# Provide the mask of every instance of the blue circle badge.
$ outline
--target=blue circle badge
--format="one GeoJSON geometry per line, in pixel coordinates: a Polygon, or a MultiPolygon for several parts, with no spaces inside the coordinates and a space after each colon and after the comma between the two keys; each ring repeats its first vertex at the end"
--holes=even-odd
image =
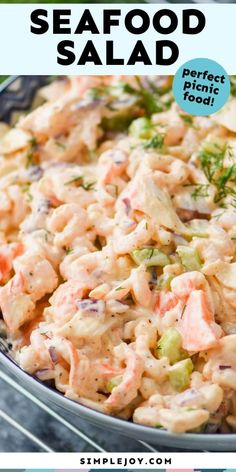
{"type": "Polygon", "coordinates": [[[213,60],[204,58],[196,58],[185,63],[180,67],[175,75],[173,83],[173,91],[175,99],[179,106],[185,111],[193,115],[206,116],[214,113],[224,106],[229,96],[230,92],[230,81],[226,72],[222,66],[213,60]]]}

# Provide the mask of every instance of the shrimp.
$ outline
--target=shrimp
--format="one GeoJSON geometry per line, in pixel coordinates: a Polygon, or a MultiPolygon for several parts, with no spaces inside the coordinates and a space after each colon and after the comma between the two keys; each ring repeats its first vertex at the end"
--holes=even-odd
{"type": "Polygon", "coordinates": [[[23,253],[23,255],[18,257],[13,263],[14,269],[21,277],[23,285],[23,289],[26,293],[30,294],[32,299],[34,302],[42,298],[45,294],[53,292],[58,284],[58,279],[57,275],[52,266],[48,260],[42,258],[41,256],[30,251],[23,253]]]}
{"type": "Polygon", "coordinates": [[[3,318],[11,334],[16,334],[19,328],[25,323],[29,321],[34,318],[35,303],[32,300],[30,295],[22,292],[22,288],[23,284],[22,279],[20,275],[15,275],[5,286],[0,288],[0,305],[2,312],[3,318]]]}
{"type": "Polygon", "coordinates": [[[100,177],[100,183],[107,184],[112,183],[115,177],[121,176],[124,172],[127,166],[128,159],[126,154],[122,150],[118,149],[113,149],[104,152],[100,156],[98,162],[98,174],[100,177]]]}
{"type": "Polygon", "coordinates": [[[135,332],[136,337],[135,346],[135,350],[138,355],[143,359],[144,365],[144,373],[158,382],[156,383],[161,383],[167,379],[167,375],[168,369],[169,364],[167,358],[164,358],[159,360],[154,357],[151,352],[151,348],[155,348],[157,339],[157,333],[155,328],[147,321],[141,320],[137,325],[135,332]]]}
{"type": "Polygon", "coordinates": [[[21,255],[24,249],[24,248],[23,244],[19,243],[13,243],[9,244],[4,244],[0,246],[0,281],[5,284],[8,280],[11,274],[11,272],[13,268],[13,261],[17,256],[21,255]]]}
{"type": "Polygon", "coordinates": [[[82,299],[83,295],[83,290],[79,281],[74,280],[70,280],[60,285],[50,298],[49,301],[51,305],[47,312],[51,315],[53,320],[62,325],[71,319],[78,309],[76,302],[82,299]]]}
{"type": "Polygon", "coordinates": [[[176,104],[173,104],[169,111],[156,114],[153,117],[153,122],[155,125],[157,124],[165,127],[165,144],[168,146],[175,146],[181,142],[185,134],[187,129],[183,121],[179,115],[178,110],[176,104]]]}
{"type": "Polygon", "coordinates": [[[140,387],[143,370],[143,364],[142,360],[134,350],[130,347],[125,344],[123,344],[114,349],[119,350],[123,350],[121,354],[123,358],[126,363],[126,367],[124,373],[122,377],[122,382],[116,387],[114,387],[112,392],[108,399],[105,402],[111,411],[117,411],[121,410],[127,406],[137,396],[138,388],[140,387]]]}
{"type": "Polygon", "coordinates": [[[139,222],[134,230],[127,234],[124,234],[124,231],[118,227],[114,229],[113,247],[116,254],[124,254],[129,253],[147,243],[150,241],[153,233],[152,225],[145,219],[144,219],[139,222]]]}
{"type": "Polygon", "coordinates": [[[58,247],[70,247],[73,240],[77,237],[82,235],[85,231],[88,225],[87,215],[84,209],[77,204],[70,203],[62,205],[54,210],[52,214],[48,220],[47,225],[48,230],[55,234],[54,240],[54,244],[58,247]]]}
{"type": "Polygon", "coordinates": [[[187,181],[189,174],[188,166],[180,160],[168,155],[165,156],[152,153],[148,156],[146,160],[146,164],[152,169],[153,173],[153,178],[156,184],[161,187],[166,187],[171,192],[175,190],[178,185],[183,185],[187,181]]]}
{"type": "Polygon", "coordinates": [[[227,232],[217,224],[210,224],[209,227],[209,238],[194,238],[192,244],[199,252],[201,257],[206,263],[210,263],[215,261],[219,259],[226,262],[230,262],[235,252],[234,244],[227,232]]]}
{"type": "Polygon", "coordinates": [[[234,390],[236,389],[236,363],[235,359],[236,339],[236,335],[230,335],[224,337],[219,341],[218,346],[211,350],[206,353],[204,357],[206,362],[203,369],[203,376],[208,380],[210,380],[224,388],[230,388],[234,390]]]}
{"type": "Polygon", "coordinates": [[[27,204],[23,193],[18,185],[12,185],[6,190],[0,190],[0,231],[9,231],[14,229],[18,227],[25,217],[27,213],[27,204]]]}
{"type": "Polygon", "coordinates": [[[201,289],[206,293],[207,297],[207,303],[209,307],[214,314],[215,311],[214,302],[212,294],[208,283],[206,278],[201,272],[195,271],[185,273],[181,274],[174,278],[171,282],[171,289],[175,296],[176,296],[180,299],[185,303],[188,297],[194,289],[201,289]]]}

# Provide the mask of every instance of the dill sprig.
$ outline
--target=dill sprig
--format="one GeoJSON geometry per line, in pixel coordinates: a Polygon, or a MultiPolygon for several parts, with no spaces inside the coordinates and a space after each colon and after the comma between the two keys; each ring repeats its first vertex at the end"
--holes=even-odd
{"type": "Polygon", "coordinates": [[[194,184],[195,189],[194,190],[191,195],[192,195],[193,199],[196,200],[198,198],[204,197],[208,197],[209,195],[209,184],[194,184]]]}
{"type": "Polygon", "coordinates": [[[26,166],[27,168],[31,166],[36,164],[35,159],[35,153],[37,149],[38,144],[36,139],[37,138],[33,137],[29,140],[29,148],[26,155],[26,166]]]}
{"type": "Polygon", "coordinates": [[[88,191],[93,189],[96,182],[95,181],[89,182],[85,182],[83,176],[73,176],[72,178],[64,183],[64,185],[76,184],[77,186],[81,187],[85,190],[88,191]]]}
{"type": "Polygon", "coordinates": [[[224,160],[227,152],[230,158],[232,158],[232,149],[224,142],[219,141],[212,143],[205,143],[199,155],[199,158],[202,169],[209,183],[202,185],[197,185],[195,190],[192,195],[195,198],[204,196],[208,196],[209,185],[212,184],[215,189],[214,202],[219,203],[221,207],[225,207],[224,199],[229,196],[232,196],[230,203],[231,205],[236,206],[236,191],[233,186],[236,182],[236,164],[234,163],[228,167],[224,167],[224,160]]]}
{"type": "Polygon", "coordinates": [[[189,126],[193,126],[193,117],[191,115],[185,114],[181,114],[179,115],[180,117],[183,121],[185,125],[189,126]]]}
{"type": "Polygon", "coordinates": [[[156,135],[149,139],[145,141],[144,145],[143,143],[143,148],[146,149],[160,149],[163,147],[164,143],[164,135],[162,134],[156,134],[156,135]]]}
{"type": "Polygon", "coordinates": [[[92,100],[98,100],[104,98],[108,98],[109,102],[107,106],[111,111],[116,111],[116,108],[113,107],[112,102],[118,98],[123,94],[130,95],[134,97],[135,103],[138,107],[142,108],[147,116],[149,116],[155,113],[161,112],[169,108],[173,100],[172,93],[170,96],[170,89],[162,90],[156,87],[152,86],[151,82],[148,82],[148,87],[144,86],[142,81],[139,76],[135,76],[136,83],[135,87],[127,83],[122,81],[115,85],[107,86],[102,84],[102,85],[90,89],[89,94],[92,100]]]}

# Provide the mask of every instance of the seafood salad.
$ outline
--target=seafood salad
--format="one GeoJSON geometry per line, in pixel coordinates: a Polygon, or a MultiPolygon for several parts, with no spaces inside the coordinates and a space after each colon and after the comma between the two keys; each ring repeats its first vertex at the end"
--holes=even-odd
{"type": "Polygon", "coordinates": [[[19,118],[14,126],[0,125],[0,281],[1,332],[12,343],[12,354],[21,368],[43,381],[50,381],[67,397],[105,413],[146,425],[175,432],[236,432],[236,100],[234,92],[226,105],[216,114],[209,117],[192,116],[179,109],[173,98],[171,77],[149,76],[86,76],[57,79],[39,91],[42,105],[19,118]]]}

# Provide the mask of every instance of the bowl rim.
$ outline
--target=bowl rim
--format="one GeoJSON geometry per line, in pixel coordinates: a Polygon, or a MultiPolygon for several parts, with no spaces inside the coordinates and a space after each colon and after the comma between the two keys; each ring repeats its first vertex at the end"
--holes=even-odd
{"type": "Polygon", "coordinates": [[[69,398],[65,397],[62,393],[50,387],[32,375],[22,370],[18,364],[4,352],[0,352],[0,362],[9,370],[24,382],[24,388],[28,386],[30,390],[36,391],[46,397],[58,406],[73,413],[77,413],[77,415],[99,426],[107,427],[127,436],[130,434],[134,438],[151,442],[156,445],[161,444],[172,447],[176,446],[183,449],[200,450],[209,448],[216,451],[225,450],[236,450],[236,443],[235,434],[217,434],[186,433],[178,434],[163,430],[135,423],[103,413],[69,398]]]}

